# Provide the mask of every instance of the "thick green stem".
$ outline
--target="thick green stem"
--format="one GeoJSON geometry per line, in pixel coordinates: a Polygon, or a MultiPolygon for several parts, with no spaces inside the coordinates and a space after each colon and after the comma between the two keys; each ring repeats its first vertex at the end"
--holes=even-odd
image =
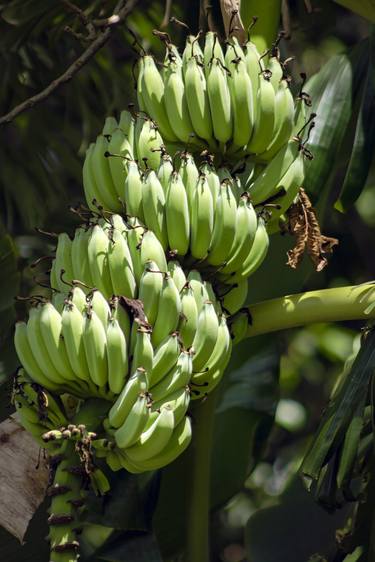
{"type": "Polygon", "coordinates": [[[241,5],[241,16],[245,29],[249,27],[254,17],[258,18],[256,23],[251,31],[251,39],[255,44],[258,50],[261,54],[269,48],[276,39],[278,32],[281,13],[281,0],[242,0],[241,5]]]}
{"type": "Polygon", "coordinates": [[[50,528],[49,536],[51,548],[50,562],[77,562],[79,557],[78,530],[77,512],[82,504],[82,497],[81,493],[82,481],[82,476],[79,471],[80,467],[79,459],[74,449],[74,444],[70,442],[65,442],[61,447],[55,456],[51,458],[51,462],[54,472],[53,484],[47,492],[51,497],[50,517],[48,521],[50,528]]]}
{"type": "Polygon", "coordinates": [[[210,518],[210,484],[211,462],[212,443],[214,423],[214,416],[217,392],[215,391],[208,395],[207,399],[199,403],[193,411],[193,424],[194,438],[191,445],[191,461],[188,486],[187,538],[186,557],[184,562],[208,562],[210,558],[209,538],[210,518]]]}
{"type": "Polygon", "coordinates": [[[267,333],[314,323],[369,319],[375,318],[375,284],[371,283],[366,284],[313,291],[286,296],[257,303],[249,306],[252,322],[245,337],[250,337],[267,333]]]}

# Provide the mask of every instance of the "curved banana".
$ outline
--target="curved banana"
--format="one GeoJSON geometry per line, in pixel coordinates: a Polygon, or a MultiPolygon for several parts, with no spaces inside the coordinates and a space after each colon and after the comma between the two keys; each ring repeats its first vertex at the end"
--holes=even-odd
{"type": "Polygon", "coordinates": [[[106,347],[108,371],[108,384],[110,391],[115,394],[119,394],[124,386],[128,373],[129,366],[128,362],[127,345],[126,338],[116,318],[110,318],[106,332],[106,339],[107,343],[106,347]]]}
{"type": "Polygon", "coordinates": [[[141,435],[146,425],[149,418],[149,410],[148,399],[145,394],[141,393],[132,406],[124,422],[114,433],[114,438],[118,447],[124,449],[131,446],[137,442],[141,435]]]}
{"type": "Polygon", "coordinates": [[[192,256],[198,259],[203,259],[207,256],[212,236],[214,221],[214,211],[213,200],[209,184],[206,175],[201,175],[198,182],[196,183],[194,195],[192,203],[191,235],[190,250],[192,256]]]}
{"type": "Polygon", "coordinates": [[[168,240],[168,244],[170,249],[177,252],[178,255],[183,256],[188,252],[190,237],[190,220],[187,193],[181,177],[177,172],[172,172],[167,188],[166,199],[166,208],[165,206],[168,240]]]}
{"type": "Polygon", "coordinates": [[[159,271],[156,263],[151,260],[146,262],[145,268],[140,280],[139,287],[139,293],[138,298],[142,301],[145,314],[149,323],[152,325],[154,324],[158,313],[159,299],[163,283],[163,274],[159,271]]]}
{"type": "Polygon", "coordinates": [[[181,301],[178,289],[169,273],[164,274],[162,290],[159,299],[159,307],[157,317],[153,329],[151,338],[154,346],[156,347],[170,334],[176,330],[179,321],[181,310],[181,301]]]}
{"type": "Polygon", "coordinates": [[[147,170],[144,175],[142,183],[142,203],[144,220],[147,227],[151,229],[157,237],[165,250],[168,246],[167,223],[165,213],[166,200],[163,188],[154,170],[147,170]]]}
{"type": "Polygon", "coordinates": [[[216,342],[218,331],[218,318],[213,304],[209,300],[203,304],[202,310],[199,315],[197,329],[192,345],[192,349],[194,350],[193,361],[193,372],[201,372],[205,367],[206,362],[213,350],[216,342]]]}
{"type": "Polygon", "coordinates": [[[128,379],[121,392],[112,406],[108,413],[108,420],[111,426],[116,429],[122,426],[130,412],[139,395],[147,393],[148,387],[148,381],[146,373],[143,368],[138,368],[130,378],[128,379]]]}

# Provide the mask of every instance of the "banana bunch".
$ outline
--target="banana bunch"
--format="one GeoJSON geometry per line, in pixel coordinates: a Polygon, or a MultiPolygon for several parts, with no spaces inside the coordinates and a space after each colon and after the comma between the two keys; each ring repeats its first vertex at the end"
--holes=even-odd
{"type": "Polygon", "coordinates": [[[53,445],[44,443],[43,435],[47,432],[59,427],[66,426],[67,420],[62,403],[59,399],[54,397],[48,390],[27,376],[23,369],[19,369],[15,376],[12,396],[12,400],[16,408],[17,414],[20,421],[23,426],[33,437],[41,447],[53,450],[53,445]]]}
{"type": "Polygon", "coordinates": [[[138,64],[137,94],[139,107],[157,123],[161,134],[166,142],[189,145],[191,150],[209,149],[235,159],[241,154],[256,155],[258,159],[269,161],[290,138],[302,111],[296,112],[294,99],[289,87],[289,82],[277,48],[272,48],[270,57],[260,56],[255,45],[249,40],[242,47],[234,36],[228,39],[224,53],[216,34],[208,31],[202,49],[199,43],[199,37],[188,36],[182,57],[174,45],[167,42],[163,68],[160,73],[151,54],[142,56],[138,64]]]}
{"type": "MultiPolygon", "coordinates": [[[[143,168],[156,169],[160,162],[160,154],[164,152],[164,145],[156,124],[147,116],[139,114],[133,116],[127,111],[122,111],[118,122],[114,117],[107,117],[102,132],[87,150],[83,167],[83,183],[86,200],[88,205],[92,210],[96,210],[100,207],[115,212],[121,211],[124,207],[124,201],[126,197],[126,188],[124,184],[128,174],[131,174],[132,180],[136,182],[135,172],[131,163],[137,160],[143,168]]],[[[135,216],[139,215],[134,211],[135,216]]]]}

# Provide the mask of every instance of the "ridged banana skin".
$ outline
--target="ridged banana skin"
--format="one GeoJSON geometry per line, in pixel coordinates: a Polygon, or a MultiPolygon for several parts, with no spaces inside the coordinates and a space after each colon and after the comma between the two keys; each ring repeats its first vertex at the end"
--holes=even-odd
{"type": "Polygon", "coordinates": [[[185,143],[191,142],[193,133],[193,127],[190,118],[186,96],[181,64],[170,61],[165,70],[164,84],[165,88],[164,97],[166,110],[170,125],[176,137],[181,141],[185,143]]]}
{"type": "Polygon", "coordinates": [[[268,61],[267,68],[271,73],[270,81],[276,93],[278,90],[279,86],[284,74],[283,69],[277,56],[271,56],[268,61]]]}
{"type": "Polygon", "coordinates": [[[84,228],[77,228],[72,242],[71,251],[72,275],[72,279],[81,281],[90,287],[93,287],[93,283],[89,266],[87,252],[87,247],[89,235],[89,231],[84,228]]]}
{"type": "Polygon", "coordinates": [[[109,423],[113,428],[117,428],[121,427],[131,410],[139,395],[147,393],[148,387],[148,381],[146,373],[143,369],[138,369],[127,381],[119,395],[109,411],[108,416],[109,423]]]}
{"type": "Polygon", "coordinates": [[[95,225],[92,229],[88,241],[87,252],[92,281],[97,289],[107,298],[113,294],[113,288],[108,264],[109,240],[108,236],[104,230],[99,225],[95,225]]]}
{"type": "Polygon", "coordinates": [[[193,371],[193,363],[191,353],[184,351],[182,351],[179,356],[175,365],[150,391],[153,401],[157,402],[160,401],[180,388],[185,387],[190,381],[193,371]]]}
{"type": "Polygon", "coordinates": [[[132,472],[138,473],[141,472],[155,470],[159,469],[173,462],[178,456],[182,454],[189,445],[192,438],[192,430],[190,418],[185,417],[175,428],[169,441],[165,448],[158,454],[136,466],[133,463],[127,464],[126,469],[132,472]]]}
{"type": "Polygon", "coordinates": [[[145,222],[148,228],[152,230],[159,240],[165,251],[168,245],[167,225],[165,213],[166,200],[163,188],[154,170],[149,170],[145,172],[142,184],[142,198],[143,214],[145,222]]]}
{"type": "Polygon", "coordinates": [[[188,201],[189,210],[190,218],[190,226],[192,223],[192,217],[194,196],[197,183],[199,179],[199,172],[192,155],[188,153],[184,153],[181,157],[181,162],[178,173],[180,174],[181,178],[186,190],[188,201]]]}
{"type": "Polygon", "coordinates": [[[149,114],[159,125],[161,133],[166,140],[174,142],[178,140],[171,128],[166,112],[164,99],[165,93],[164,83],[152,57],[148,55],[143,57],[143,73],[141,69],[138,79],[138,87],[141,91],[141,96],[137,97],[140,104],[144,105],[149,114]]]}
{"type": "Polygon", "coordinates": [[[83,339],[83,335],[85,327],[85,320],[81,312],[73,302],[68,302],[64,307],[61,318],[62,320],[62,336],[63,336],[69,361],[74,372],[77,378],[88,382],[91,381],[89,368],[87,363],[83,339]]]}
{"type": "Polygon", "coordinates": [[[188,282],[180,292],[181,302],[181,313],[178,328],[183,345],[187,350],[192,345],[198,325],[198,309],[194,293],[191,286],[188,282]]]}
{"type": "Polygon", "coordinates": [[[292,163],[298,156],[300,149],[300,144],[299,140],[294,138],[281,148],[255,180],[253,184],[249,189],[249,193],[253,205],[256,205],[268,199],[274,192],[275,188],[292,163]]]}
{"type": "Polygon", "coordinates": [[[181,350],[178,333],[174,332],[166,337],[159,345],[154,352],[153,364],[149,374],[149,385],[150,391],[176,364],[181,350]]]}
{"type": "Polygon", "coordinates": [[[149,417],[149,413],[148,400],[146,394],[140,394],[133,405],[123,424],[115,431],[114,436],[117,446],[122,449],[128,448],[137,442],[141,435],[145,427],[149,417]]]}
{"type": "Polygon", "coordinates": [[[107,344],[106,348],[107,352],[108,378],[108,384],[110,391],[115,394],[119,394],[123,387],[128,374],[129,365],[128,364],[127,345],[125,336],[118,322],[114,317],[109,322],[106,333],[106,338],[107,344]]]}
{"type": "Polygon", "coordinates": [[[270,81],[262,74],[260,78],[258,93],[256,104],[257,112],[255,116],[255,123],[252,137],[246,149],[248,153],[262,154],[267,149],[273,137],[275,114],[275,91],[270,81]]]}
{"type": "Polygon", "coordinates": [[[15,329],[15,333],[14,340],[16,352],[21,363],[32,378],[37,383],[50,390],[56,390],[59,388],[59,384],[52,381],[42,370],[33,354],[27,335],[27,325],[23,322],[17,322],[15,329]]]}
{"type": "Polygon", "coordinates": [[[199,315],[205,301],[209,300],[209,296],[203,283],[202,275],[196,270],[190,270],[187,277],[190,286],[193,291],[198,313],[199,315]]]}
{"type": "Polygon", "coordinates": [[[109,166],[108,159],[105,155],[108,151],[108,140],[103,135],[99,135],[96,140],[92,155],[89,161],[95,180],[98,191],[105,207],[109,210],[113,212],[121,211],[121,205],[112,178],[109,166]]]}
{"type": "Polygon", "coordinates": [[[137,443],[131,447],[126,449],[126,455],[130,460],[131,462],[140,463],[149,459],[160,453],[167,445],[172,436],[174,428],[174,417],[173,412],[170,408],[162,407],[156,419],[148,429],[142,433],[137,443]]]}
{"type": "Polygon", "coordinates": [[[91,143],[88,149],[87,149],[83,166],[83,184],[86,201],[90,209],[97,212],[97,205],[94,203],[107,206],[103,200],[102,201],[102,196],[97,186],[95,176],[93,170],[92,164],[92,160],[94,152],[95,143],[91,143]]]}
{"type": "Polygon", "coordinates": [[[218,59],[214,58],[210,64],[210,68],[208,73],[207,82],[208,94],[212,119],[214,135],[217,140],[222,143],[226,143],[231,139],[233,130],[231,102],[229,89],[227,79],[227,72],[218,59]]]}
{"type": "Polygon", "coordinates": [[[174,419],[174,423],[176,427],[184,417],[188,409],[190,402],[190,395],[191,395],[189,386],[181,388],[166,396],[165,398],[158,402],[153,402],[152,407],[152,411],[154,412],[164,406],[171,409],[173,411],[174,419]]]}
{"type": "Polygon", "coordinates": [[[30,308],[28,323],[27,321],[27,336],[33,356],[34,356],[41,370],[53,383],[63,385],[67,381],[60,374],[50,359],[41,331],[40,321],[41,307],[30,308]]]}
{"type": "Polygon", "coordinates": [[[165,210],[169,249],[177,251],[179,256],[184,256],[188,251],[190,239],[190,220],[188,203],[188,199],[185,187],[182,181],[180,174],[176,173],[172,173],[168,185],[166,197],[166,205],[165,210]]]}
{"type": "Polygon", "coordinates": [[[85,323],[83,335],[83,340],[86,358],[89,371],[92,382],[99,387],[105,387],[108,381],[108,370],[106,348],[106,333],[103,324],[95,312],[92,309],[85,317],[85,323]]]}
{"type": "Polygon", "coordinates": [[[269,244],[269,238],[265,222],[261,217],[259,217],[257,230],[255,235],[254,242],[248,256],[244,262],[242,268],[233,276],[225,282],[232,284],[235,283],[240,283],[247,278],[258,269],[264,260],[268,252],[269,244]]]}
{"type": "Polygon", "coordinates": [[[284,144],[288,142],[292,134],[294,122],[294,100],[286,80],[282,80],[276,93],[275,102],[275,114],[274,137],[267,149],[261,156],[262,159],[270,160],[284,144]]]}
{"type": "Polygon", "coordinates": [[[88,302],[88,310],[93,310],[96,314],[102,323],[105,330],[107,329],[108,323],[111,316],[111,311],[107,301],[99,290],[94,290],[88,297],[87,304],[88,302]]]}
{"type": "Polygon", "coordinates": [[[212,194],[206,176],[202,175],[196,185],[192,205],[191,236],[190,247],[191,255],[198,260],[203,259],[207,256],[212,236],[214,221],[214,211],[212,194]]]}
{"type": "Polygon", "coordinates": [[[58,288],[60,291],[65,292],[68,290],[68,286],[74,277],[73,272],[72,261],[71,256],[72,246],[72,242],[69,236],[65,233],[61,233],[58,237],[55,260],[56,266],[56,273],[58,288]]]}
{"type": "Polygon", "coordinates": [[[221,184],[217,201],[214,219],[214,227],[207,260],[211,265],[221,265],[227,260],[234,240],[236,231],[237,209],[237,202],[228,180],[224,180],[221,184]]]}
{"type": "Polygon", "coordinates": [[[139,220],[144,221],[142,201],[142,180],[139,168],[135,161],[131,161],[127,163],[127,174],[124,183],[124,197],[125,207],[128,214],[139,218],[139,220]]]}
{"type": "Polygon", "coordinates": [[[108,265],[111,281],[113,294],[127,297],[128,298],[135,298],[137,290],[137,285],[134,275],[132,258],[126,238],[117,229],[113,229],[110,239],[108,249],[108,265]]]}
{"type": "Polygon", "coordinates": [[[220,380],[231,357],[232,343],[231,336],[225,316],[223,314],[220,318],[219,323],[217,339],[213,350],[206,364],[207,370],[206,372],[194,374],[191,381],[192,391],[192,399],[198,398],[210,391],[217,385],[220,380]]]}
{"type": "Polygon", "coordinates": [[[162,289],[163,281],[163,275],[158,269],[158,265],[151,260],[146,262],[145,268],[139,283],[139,291],[138,298],[142,301],[144,309],[148,321],[152,326],[155,322],[158,311],[159,297],[162,289]]]}
{"type": "Polygon", "coordinates": [[[166,196],[170,178],[174,170],[172,158],[167,154],[163,154],[161,157],[161,162],[157,172],[158,178],[163,188],[165,194],[166,196]]]}
{"type": "Polygon", "coordinates": [[[164,146],[162,138],[155,123],[149,119],[145,120],[139,119],[139,126],[137,123],[135,133],[137,158],[139,165],[142,169],[150,168],[154,170],[157,170],[160,164],[160,155],[161,151],[164,146]]]}
{"type": "Polygon", "coordinates": [[[214,306],[211,302],[205,302],[198,318],[197,331],[193,341],[192,347],[194,351],[193,360],[193,372],[199,372],[203,370],[207,361],[213,350],[216,342],[218,331],[218,318],[214,306]]]}
{"type": "Polygon", "coordinates": [[[248,41],[244,48],[245,61],[247,72],[251,82],[252,86],[252,95],[254,111],[254,119],[256,115],[257,103],[257,93],[259,88],[260,74],[260,67],[259,63],[260,55],[254,43],[248,41]]]}
{"type": "Polygon", "coordinates": [[[257,215],[247,196],[242,196],[237,209],[236,231],[232,247],[229,254],[228,260],[225,266],[220,269],[221,273],[228,274],[236,271],[241,267],[249,252],[252,246],[257,228],[257,215]]]}
{"type": "Polygon", "coordinates": [[[142,368],[148,373],[151,371],[153,363],[153,346],[152,346],[150,333],[142,328],[138,328],[136,332],[135,339],[134,351],[132,359],[131,368],[133,372],[138,368],[142,368]]]}
{"type": "Polygon", "coordinates": [[[60,315],[51,303],[46,303],[41,307],[40,316],[40,330],[50,359],[63,380],[75,380],[76,378],[70,364],[62,335],[62,320],[60,315]]]}
{"type": "Polygon", "coordinates": [[[180,264],[177,260],[172,260],[168,261],[168,271],[170,274],[179,292],[181,292],[182,288],[186,285],[187,279],[183,269],[180,264]]]}
{"type": "Polygon", "coordinates": [[[227,312],[230,316],[231,315],[235,314],[244,304],[246,300],[248,292],[248,283],[247,278],[241,282],[237,284],[232,286],[230,290],[226,292],[224,296],[220,299],[223,310],[227,312]]]}
{"type": "Polygon", "coordinates": [[[230,44],[227,49],[226,64],[230,71],[228,78],[228,82],[231,100],[233,116],[233,142],[236,147],[245,147],[249,142],[253,131],[254,123],[254,110],[253,93],[251,81],[246,69],[246,65],[242,51],[240,56],[239,45],[233,48],[230,44]]]}
{"type": "Polygon", "coordinates": [[[188,60],[184,77],[186,98],[190,117],[193,128],[198,137],[202,138],[211,143],[213,135],[213,128],[209,100],[206,79],[203,69],[195,55],[188,60]]]}
{"type": "Polygon", "coordinates": [[[205,42],[203,55],[204,57],[204,65],[207,78],[209,72],[210,64],[214,59],[218,59],[223,65],[225,61],[223,52],[216,32],[208,31],[205,36],[205,42]]]}
{"type": "Polygon", "coordinates": [[[166,273],[163,280],[163,285],[159,300],[159,308],[157,317],[152,332],[152,342],[155,347],[159,345],[164,340],[166,336],[170,334],[176,330],[179,321],[181,310],[181,301],[179,292],[169,273],[166,273]]]}
{"type": "Polygon", "coordinates": [[[104,136],[108,136],[112,135],[112,134],[118,126],[118,123],[116,119],[112,116],[108,116],[105,120],[104,126],[102,130],[102,135],[104,136]]]}
{"type": "Polygon", "coordinates": [[[279,182],[278,186],[275,189],[276,194],[279,190],[281,192],[280,198],[274,199],[274,204],[280,207],[272,211],[272,216],[267,225],[267,230],[269,234],[279,230],[279,225],[278,223],[280,218],[288,209],[293,202],[297,195],[300,187],[302,187],[304,178],[304,163],[302,155],[299,155],[291,165],[279,182]],[[284,192],[281,191],[283,188],[284,192]]]}
{"type": "Polygon", "coordinates": [[[115,187],[117,195],[120,201],[124,202],[124,182],[126,178],[126,169],[127,171],[126,163],[127,159],[133,160],[134,158],[133,148],[124,132],[119,127],[116,130],[112,132],[108,147],[108,163],[113,183],[115,187]]]}

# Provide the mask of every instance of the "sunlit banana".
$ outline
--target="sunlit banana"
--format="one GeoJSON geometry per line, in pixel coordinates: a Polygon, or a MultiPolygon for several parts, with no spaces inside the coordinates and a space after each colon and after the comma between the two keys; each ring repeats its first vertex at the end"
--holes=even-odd
{"type": "Polygon", "coordinates": [[[284,75],[284,71],[279,59],[279,54],[277,49],[269,59],[267,65],[267,69],[271,74],[270,81],[276,93],[282,80],[284,75]]]}
{"type": "Polygon", "coordinates": [[[67,292],[69,284],[74,277],[73,270],[71,253],[72,251],[72,242],[69,236],[65,232],[58,235],[58,241],[56,249],[55,265],[56,269],[57,284],[60,291],[67,292]]]}
{"type": "Polygon", "coordinates": [[[142,392],[135,401],[126,418],[123,424],[115,431],[114,436],[116,443],[118,447],[124,449],[131,446],[138,441],[145,427],[148,420],[149,414],[148,397],[142,392]]]}
{"type": "Polygon", "coordinates": [[[182,351],[179,356],[175,365],[171,369],[150,391],[153,401],[157,402],[164,399],[167,396],[171,394],[180,388],[185,387],[190,381],[193,370],[193,364],[191,352],[182,351]]]}
{"type": "Polygon", "coordinates": [[[181,316],[178,327],[180,334],[180,336],[185,348],[189,348],[192,344],[196,333],[198,322],[198,308],[194,292],[189,281],[182,289],[180,293],[181,301],[181,316]]]}
{"type": "Polygon", "coordinates": [[[218,318],[214,306],[211,302],[207,301],[203,306],[198,318],[197,330],[192,345],[194,351],[193,360],[193,372],[201,372],[205,367],[206,362],[213,350],[216,342],[218,331],[218,318]]]}
{"type": "Polygon", "coordinates": [[[229,290],[227,286],[223,287],[223,291],[220,293],[219,291],[219,298],[221,302],[222,307],[224,311],[231,315],[235,314],[244,304],[248,293],[248,283],[247,278],[241,282],[237,284],[231,286],[229,290]]]}
{"type": "Polygon", "coordinates": [[[164,99],[165,91],[163,80],[155,64],[154,59],[148,55],[142,58],[142,65],[138,80],[138,88],[141,92],[139,99],[139,104],[145,107],[150,116],[156,121],[164,138],[169,141],[176,141],[177,138],[170,126],[166,112],[164,99]]]}
{"type": "Polygon", "coordinates": [[[170,155],[166,154],[161,154],[161,162],[159,167],[157,173],[158,178],[163,188],[165,195],[167,194],[167,190],[169,183],[170,178],[174,170],[173,163],[170,155]]]}
{"type": "Polygon", "coordinates": [[[134,275],[132,258],[127,241],[127,233],[125,233],[125,238],[116,228],[111,233],[108,248],[108,266],[112,288],[112,293],[116,295],[121,295],[130,298],[134,298],[137,290],[136,281],[134,275]]]}
{"type": "Polygon", "coordinates": [[[262,154],[261,158],[269,161],[290,138],[292,134],[294,123],[294,100],[287,81],[282,79],[276,92],[275,101],[275,112],[274,137],[267,148],[266,152],[262,154]]]}
{"type": "Polygon", "coordinates": [[[193,292],[196,303],[197,309],[199,314],[202,308],[205,301],[209,300],[209,296],[204,285],[202,277],[198,270],[190,270],[187,277],[187,280],[193,292]]]}
{"type": "Polygon", "coordinates": [[[217,34],[214,32],[210,31],[205,34],[204,57],[204,66],[207,78],[209,71],[210,65],[214,59],[218,59],[224,65],[224,56],[217,34]]]}
{"type": "Polygon", "coordinates": [[[118,322],[115,318],[110,318],[106,332],[106,344],[108,374],[108,385],[110,390],[115,394],[119,394],[123,388],[128,372],[129,367],[128,362],[127,345],[125,336],[118,322]]]}
{"type": "Polygon", "coordinates": [[[254,117],[256,116],[257,110],[257,95],[259,87],[260,77],[260,55],[254,43],[249,40],[245,45],[244,50],[246,69],[252,85],[252,95],[254,111],[254,117]]]}
{"type": "Polygon", "coordinates": [[[194,159],[191,154],[185,152],[181,156],[181,162],[178,173],[180,174],[181,178],[186,190],[188,201],[189,210],[190,216],[190,225],[192,220],[192,213],[194,196],[197,183],[199,179],[199,172],[194,159]]]}
{"type": "Polygon", "coordinates": [[[227,76],[228,70],[224,67],[222,62],[218,58],[214,58],[209,64],[210,66],[207,78],[207,86],[214,133],[215,138],[222,143],[226,143],[231,139],[233,130],[231,102],[227,76]]]}
{"type": "Polygon", "coordinates": [[[167,189],[166,200],[166,218],[168,238],[168,243],[171,250],[175,250],[179,255],[184,256],[187,252],[189,247],[190,233],[190,222],[188,202],[188,198],[186,190],[180,175],[174,171],[171,175],[167,189]]]}
{"type": "Polygon", "coordinates": [[[142,203],[144,220],[147,227],[151,229],[157,237],[165,250],[168,246],[167,223],[165,213],[166,197],[162,186],[156,174],[153,170],[146,170],[142,183],[142,203]]]}
{"type": "Polygon", "coordinates": [[[127,174],[124,183],[124,201],[126,210],[129,215],[140,218],[138,220],[144,221],[142,201],[142,180],[139,168],[136,162],[131,160],[127,164],[127,174]]]}
{"type": "Polygon", "coordinates": [[[86,358],[89,371],[92,382],[99,387],[105,387],[108,380],[108,371],[106,349],[106,334],[105,329],[101,321],[94,310],[86,311],[83,336],[83,340],[86,358]]]}
{"type": "MultiPolygon", "coordinates": [[[[147,262],[151,260],[155,262],[159,271],[163,272],[167,272],[167,264],[165,254],[162,246],[156,236],[151,230],[147,230],[142,237],[140,245],[140,260],[142,271],[142,273],[147,262]]],[[[140,277],[136,280],[139,282],[140,277]]]]}
{"type": "Polygon", "coordinates": [[[111,136],[114,131],[118,128],[118,123],[116,119],[112,116],[107,116],[109,117],[106,117],[104,125],[102,131],[102,135],[106,137],[111,136]]]}
{"type": "Polygon", "coordinates": [[[72,242],[71,251],[72,279],[80,280],[90,287],[93,287],[93,283],[91,275],[91,271],[88,262],[87,247],[89,235],[89,231],[84,228],[77,228],[72,242]]]}
{"type": "Polygon", "coordinates": [[[155,350],[152,367],[149,374],[149,386],[151,392],[153,387],[176,365],[180,352],[180,346],[178,334],[177,332],[173,332],[164,339],[155,350]]]}
{"type": "Polygon", "coordinates": [[[159,305],[157,317],[152,332],[152,344],[156,347],[164,340],[166,336],[170,334],[176,330],[179,321],[181,310],[181,301],[178,289],[169,273],[164,274],[162,290],[159,299],[159,305]]]}
{"type": "Polygon", "coordinates": [[[256,110],[254,128],[252,137],[246,149],[248,153],[252,153],[259,154],[264,152],[269,145],[273,137],[275,114],[275,92],[267,74],[265,73],[261,73],[256,103],[256,110]]]}
{"type": "Polygon", "coordinates": [[[87,296],[88,310],[93,310],[96,314],[102,323],[105,330],[107,329],[109,319],[111,315],[111,311],[108,303],[100,291],[95,290],[87,296]]]}
{"type": "Polygon", "coordinates": [[[182,71],[182,66],[177,62],[170,60],[165,69],[164,82],[165,89],[164,94],[165,106],[170,125],[176,137],[182,142],[187,143],[192,142],[193,127],[190,118],[186,97],[185,88],[182,71]]]}
{"type": "Polygon", "coordinates": [[[131,366],[133,372],[140,367],[144,369],[148,373],[151,371],[153,363],[153,347],[151,341],[150,331],[143,327],[139,327],[136,331],[134,349],[131,366]]]}
{"type": "Polygon", "coordinates": [[[92,164],[92,160],[94,156],[94,151],[95,143],[91,143],[87,149],[83,166],[83,184],[85,196],[88,205],[91,210],[97,211],[97,205],[101,205],[105,204],[106,208],[110,208],[112,207],[102,200],[102,195],[98,188],[97,183],[97,179],[94,173],[92,164]]]}
{"type": "Polygon", "coordinates": [[[95,179],[97,191],[100,193],[100,199],[99,203],[103,204],[109,210],[113,212],[120,211],[121,209],[121,204],[114,184],[109,166],[108,158],[106,156],[109,150],[108,148],[109,144],[107,139],[103,135],[99,135],[96,140],[93,150],[92,156],[89,161],[95,179]]]}
{"type": "Polygon", "coordinates": [[[83,334],[85,329],[85,320],[83,314],[74,303],[71,301],[65,304],[61,317],[62,325],[62,335],[64,339],[66,350],[70,364],[77,378],[89,382],[91,379],[88,363],[86,357],[83,338],[83,334]]]}
{"type": "Polygon", "coordinates": [[[174,260],[170,260],[168,263],[168,271],[170,274],[179,292],[181,292],[182,288],[184,287],[187,281],[186,276],[183,269],[178,261],[174,260]]]}
{"type": "Polygon", "coordinates": [[[221,265],[227,260],[235,237],[237,217],[237,206],[236,199],[230,184],[230,180],[223,180],[220,186],[214,218],[214,227],[207,260],[211,265],[221,265]]]}
{"type": "Polygon", "coordinates": [[[108,413],[108,418],[110,425],[114,428],[119,428],[124,422],[140,394],[146,393],[148,389],[148,381],[146,373],[143,368],[138,368],[128,380],[114,403],[108,413]]]}
{"type": "Polygon", "coordinates": [[[127,160],[133,160],[134,158],[133,148],[127,137],[121,129],[117,128],[112,132],[108,147],[108,163],[113,183],[115,187],[118,198],[123,202],[124,200],[124,184],[127,173],[127,160]]]}
{"type": "Polygon", "coordinates": [[[136,147],[138,163],[143,168],[150,168],[154,170],[157,170],[160,164],[160,155],[163,148],[164,147],[162,138],[155,123],[149,119],[143,119],[139,118],[136,125],[135,136],[136,147]]]}
{"type": "Polygon", "coordinates": [[[178,425],[185,415],[189,406],[191,393],[188,385],[187,387],[182,387],[175,391],[158,402],[153,402],[152,407],[152,411],[159,410],[163,405],[169,408],[173,411],[174,419],[174,423],[176,427],[178,425]]]}
{"type": "Polygon", "coordinates": [[[193,257],[200,259],[204,259],[207,255],[211,241],[214,223],[214,214],[213,199],[206,175],[201,175],[196,185],[192,205],[191,236],[190,250],[193,257]]]}
{"type": "Polygon", "coordinates": [[[213,129],[208,92],[205,74],[202,65],[197,56],[193,56],[188,60],[184,77],[185,81],[185,90],[187,103],[190,117],[194,131],[200,137],[206,140],[211,144],[213,139],[213,129]]]}
{"type": "Polygon", "coordinates": [[[145,266],[145,268],[140,280],[139,287],[139,293],[138,298],[142,301],[144,310],[148,321],[152,326],[154,324],[158,313],[159,297],[162,289],[163,281],[163,275],[158,268],[157,264],[151,260],[147,260],[145,266]]]}
{"type": "Polygon", "coordinates": [[[162,407],[159,414],[156,419],[148,429],[143,432],[135,445],[126,449],[126,455],[130,460],[132,462],[138,463],[149,459],[162,452],[167,445],[172,436],[174,428],[174,419],[173,410],[167,407],[162,407]]]}
{"type": "Polygon", "coordinates": [[[100,290],[106,298],[112,295],[112,285],[108,262],[108,255],[110,242],[108,236],[101,226],[95,225],[92,229],[88,240],[87,251],[89,267],[90,267],[91,277],[95,287],[100,290]]]}

